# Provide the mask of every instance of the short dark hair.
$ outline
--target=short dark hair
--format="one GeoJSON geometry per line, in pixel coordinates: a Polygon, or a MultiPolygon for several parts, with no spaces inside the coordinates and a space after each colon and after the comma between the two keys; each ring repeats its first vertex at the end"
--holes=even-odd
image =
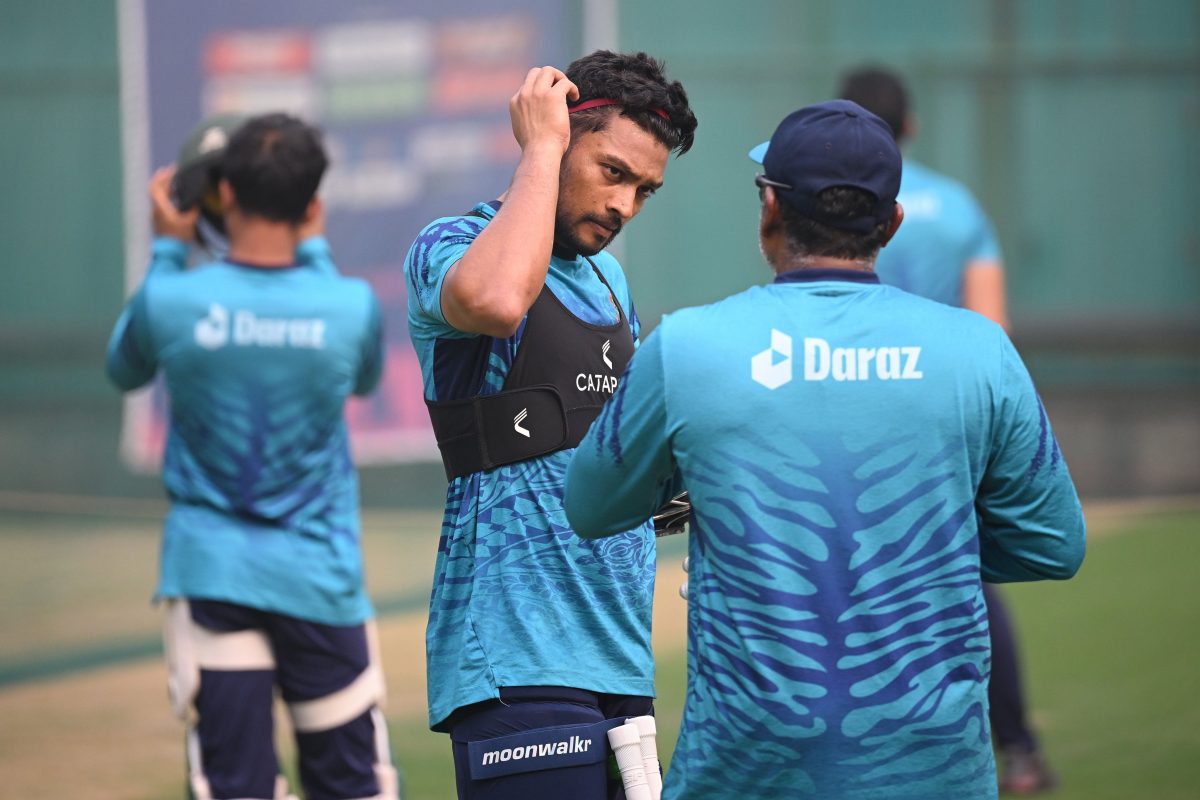
{"type": "Polygon", "coordinates": [[[644,53],[624,54],[598,50],[572,62],[564,72],[580,91],[579,103],[595,99],[615,99],[619,105],[584,110],[571,115],[571,133],[601,131],[614,114],[623,115],[654,136],[668,149],[681,155],[689,150],[693,143],[697,120],[688,103],[687,94],[679,81],[668,82],[664,74],[665,64],[644,53]]]}
{"type": "Polygon", "coordinates": [[[328,165],[328,160],[319,131],[297,118],[283,113],[272,113],[250,118],[231,135],[222,160],[222,173],[232,187],[238,207],[243,213],[278,222],[297,224],[303,220],[328,165]]]}
{"type": "MultiPolygon", "coordinates": [[[[858,260],[873,258],[885,242],[890,221],[880,222],[868,233],[860,233],[831,226],[803,215],[785,202],[780,201],[779,206],[787,240],[794,256],[819,256],[858,260]]],[[[871,193],[853,187],[835,186],[823,190],[817,194],[817,207],[823,215],[836,218],[852,219],[871,212],[877,201],[871,193]]]]}
{"type": "Polygon", "coordinates": [[[853,101],[881,118],[890,126],[898,142],[905,136],[904,124],[909,111],[908,92],[902,79],[896,73],[881,67],[870,66],[853,70],[843,77],[838,93],[839,98],[853,101]]]}

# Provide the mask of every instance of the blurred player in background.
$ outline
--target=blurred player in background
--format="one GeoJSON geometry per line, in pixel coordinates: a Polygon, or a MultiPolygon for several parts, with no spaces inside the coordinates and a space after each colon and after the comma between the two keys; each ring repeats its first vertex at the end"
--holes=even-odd
{"type": "Polygon", "coordinates": [[[648,56],[597,51],[572,63],[564,73],[552,67],[533,68],[509,105],[521,157],[508,191],[464,214],[432,221],[417,237],[406,258],[410,334],[422,364],[427,402],[449,480],[427,635],[430,726],[451,735],[460,798],[606,798],[622,792],[606,778],[605,721],[651,713],[654,681],[650,634],[656,547],[647,514],[609,542],[582,541],[570,530],[560,503],[570,452],[613,391],[635,346],[639,328],[622,268],[605,248],[662,185],[669,154],[689,150],[697,124],[682,86],[665,78],[660,64],[648,56]],[[545,755],[509,760],[514,748],[532,746],[545,755]]]}
{"type": "Polygon", "coordinates": [[[308,800],[397,797],[384,720],[378,708],[383,688],[369,621],[373,614],[364,586],[359,539],[358,488],[342,412],[348,394],[367,394],[379,380],[382,361],[381,319],[376,299],[365,282],[336,275],[323,237],[321,205],[315,194],[328,161],[318,132],[294,117],[276,114],[251,119],[231,132],[222,121],[208,127],[206,150],[221,150],[217,191],[229,241],[226,258],[189,270],[185,265],[200,209],[179,210],[171,200],[172,169],[158,170],[150,184],[155,237],[148,275],[123,312],[108,344],[107,374],[122,391],[144,386],[161,370],[168,388],[171,422],[162,475],[172,505],[165,523],[157,598],[167,599],[166,647],[173,707],[186,720],[189,785],[192,798],[277,798],[286,794],[274,747],[272,704],[276,686],[289,708],[298,746],[301,781],[308,800]]]}
{"type": "MultiPolygon", "coordinates": [[[[1003,263],[992,225],[970,192],[958,182],[906,158],[899,197],[907,215],[903,228],[880,254],[875,268],[882,281],[918,295],[977,312],[1009,329],[1003,263]]],[[[1047,765],[1027,718],[1021,682],[1016,638],[1005,603],[998,589],[984,584],[984,597],[987,605],[992,646],[992,667],[989,685],[989,715],[1000,756],[1000,791],[1023,796],[1049,790],[1057,780],[1047,765]]],[[[882,68],[864,67],[845,74],[837,96],[853,100],[882,118],[891,128],[899,145],[904,146],[916,129],[915,117],[910,113],[907,90],[899,76],[882,68]]]]}
{"type": "Polygon", "coordinates": [[[1070,578],[1083,559],[1084,529],[1078,498],[1028,374],[1002,328],[983,318],[882,285],[872,270],[876,254],[900,225],[901,156],[884,121],[849,101],[831,101],[789,114],[753,156],[762,162],[760,246],[776,280],[714,304],[669,315],[633,358],[618,390],[575,453],[568,472],[565,506],[573,528],[589,537],[613,535],[653,510],[660,492],[681,479],[691,497],[688,690],[680,738],[666,780],[665,799],[807,798],[937,800],[996,797],[995,768],[985,715],[988,642],[980,582],[1070,578]]]}

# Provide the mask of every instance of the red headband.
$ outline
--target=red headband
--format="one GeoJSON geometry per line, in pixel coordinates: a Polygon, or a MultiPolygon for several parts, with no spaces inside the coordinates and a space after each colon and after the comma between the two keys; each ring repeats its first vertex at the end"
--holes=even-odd
{"type": "MultiPolygon", "coordinates": [[[[573,106],[568,106],[568,113],[573,113],[599,107],[614,105],[622,105],[618,100],[605,98],[597,98],[591,100],[585,101],[573,106]]],[[[657,114],[665,120],[671,122],[668,115],[662,108],[651,108],[649,110],[657,114]]]]}

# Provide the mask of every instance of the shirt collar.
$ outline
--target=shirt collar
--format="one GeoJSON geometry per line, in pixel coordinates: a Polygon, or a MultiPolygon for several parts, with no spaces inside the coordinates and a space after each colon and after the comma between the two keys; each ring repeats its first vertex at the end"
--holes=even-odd
{"type": "Polygon", "coordinates": [[[829,281],[845,281],[854,283],[873,284],[879,284],[880,280],[874,271],[836,268],[802,268],[778,274],[772,283],[799,283],[829,281]]]}
{"type": "Polygon", "coordinates": [[[282,264],[251,263],[232,259],[227,256],[222,259],[225,263],[236,267],[263,271],[280,270],[288,270],[301,266],[298,262],[293,262],[282,264]]]}

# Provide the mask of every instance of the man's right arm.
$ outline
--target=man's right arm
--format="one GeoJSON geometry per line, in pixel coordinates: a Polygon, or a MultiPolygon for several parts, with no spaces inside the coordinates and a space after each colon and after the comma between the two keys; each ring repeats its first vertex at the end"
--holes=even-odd
{"type": "Polygon", "coordinates": [[[106,357],[106,371],[111,381],[124,392],[140,387],[151,380],[157,368],[157,361],[150,333],[151,326],[148,305],[148,286],[156,277],[185,271],[189,246],[179,239],[169,236],[159,236],[152,241],[151,260],[142,284],[127,303],[111,334],[106,357]]]}
{"type": "Polygon", "coordinates": [[[997,323],[1007,331],[1010,327],[1007,310],[1004,264],[997,259],[976,259],[968,262],[963,272],[962,287],[962,303],[963,307],[976,312],[997,323]]]}
{"type": "Polygon", "coordinates": [[[359,396],[365,396],[375,389],[382,375],[384,360],[385,347],[382,314],[377,297],[371,291],[369,305],[369,316],[361,353],[361,359],[352,394],[359,396]]]}
{"type": "Polygon", "coordinates": [[[513,131],[523,153],[500,210],[445,276],[440,296],[441,312],[448,324],[459,331],[505,338],[513,335],[543,287],[552,251],[561,162],[571,136],[566,103],[579,92],[560,70],[550,67],[531,69],[523,85],[510,102],[513,131]]]}
{"type": "Polygon", "coordinates": [[[111,381],[124,392],[140,387],[152,379],[157,368],[157,359],[151,337],[146,284],[156,276],[185,271],[187,263],[188,242],[194,231],[198,210],[179,211],[170,198],[170,185],[175,172],[174,167],[159,168],[152,177],[148,187],[152,211],[152,225],[155,235],[151,248],[151,260],[142,285],[128,301],[110,336],[106,357],[106,371],[111,381]]]}
{"type": "Polygon", "coordinates": [[[106,371],[109,378],[120,390],[127,391],[138,388],[151,380],[157,369],[157,359],[150,335],[145,285],[128,302],[116,324],[109,340],[106,357],[106,371]]]}
{"type": "Polygon", "coordinates": [[[974,216],[972,240],[969,244],[970,251],[963,265],[961,297],[961,306],[987,317],[1008,331],[1010,326],[1008,315],[1004,265],[999,245],[992,224],[975,200],[970,198],[970,213],[974,216]]]}
{"type": "Polygon", "coordinates": [[[1002,582],[1069,578],[1080,568],[1085,552],[1085,524],[1077,493],[1043,407],[1031,379],[1011,343],[1004,336],[1002,344],[1002,364],[991,450],[975,505],[980,524],[982,577],[988,582],[1002,582]]]}

